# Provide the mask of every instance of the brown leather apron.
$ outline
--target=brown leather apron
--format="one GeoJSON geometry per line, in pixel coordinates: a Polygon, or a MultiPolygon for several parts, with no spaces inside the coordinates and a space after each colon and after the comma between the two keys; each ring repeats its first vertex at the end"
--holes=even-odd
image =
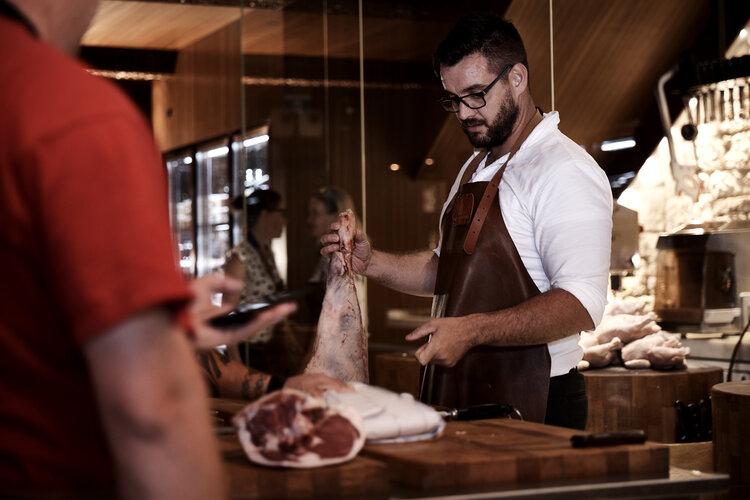
{"type": "MultiPolygon", "coordinates": [[[[433,305],[433,317],[456,317],[476,313],[492,312],[515,306],[540,293],[521,260],[503,219],[497,198],[498,188],[507,164],[534,127],[542,120],[535,114],[512,149],[508,158],[490,182],[467,182],[485,156],[480,152],[466,169],[458,191],[447,208],[441,222],[442,238],[433,305]]],[[[430,365],[425,370],[421,398],[425,403],[448,407],[460,407],[489,403],[509,403],[519,410],[526,421],[544,422],[550,376],[550,360],[547,344],[530,346],[508,347],[480,346],[472,349],[452,368],[430,365]]]]}

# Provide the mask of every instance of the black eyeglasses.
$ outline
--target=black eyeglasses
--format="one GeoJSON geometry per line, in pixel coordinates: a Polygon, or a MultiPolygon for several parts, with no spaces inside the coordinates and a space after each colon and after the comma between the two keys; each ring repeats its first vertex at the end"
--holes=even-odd
{"type": "Polygon", "coordinates": [[[478,109],[484,107],[486,104],[485,96],[500,79],[504,77],[515,64],[507,64],[497,77],[481,91],[471,93],[461,96],[452,95],[443,97],[439,101],[441,105],[446,111],[455,113],[459,111],[461,102],[470,109],[478,109]]]}

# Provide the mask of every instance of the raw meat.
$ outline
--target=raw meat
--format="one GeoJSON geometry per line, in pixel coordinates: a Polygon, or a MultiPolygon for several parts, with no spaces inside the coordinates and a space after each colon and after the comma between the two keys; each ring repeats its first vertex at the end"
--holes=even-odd
{"type": "Polygon", "coordinates": [[[344,462],[352,459],[364,445],[365,439],[361,417],[350,408],[329,406],[322,400],[292,389],[284,389],[272,393],[247,406],[233,418],[240,442],[249,459],[257,464],[298,468],[318,467],[344,462]]]}
{"type": "Polygon", "coordinates": [[[625,297],[623,298],[616,298],[609,300],[605,308],[604,315],[607,316],[612,316],[620,314],[640,315],[650,312],[651,306],[650,302],[646,298],[642,297],[637,298],[633,297],[625,297]]]}
{"type": "Polygon", "coordinates": [[[310,360],[305,372],[321,372],[344,381],[368,382],[368,345],[366,333],[363,324],[355,286],[355,281],[351,261],[356,220],[352,211],[348,210],[339,215],[340,228],[338,232],[341,251],[333,253],[330,260],[325,295],[317,329],[317,335],[310,360]]]}
{"type": "Polygon", "coordinates": [[[622,348],[622,356],[625,366],[629,368],[652,368],[665,369],[683,366],[685,358],[690,352],[689,348],[683,346],[676,336],[668,335],[663,332],[659,332],[647,336],[628,344],[622,348]]]}
{"type": "Polygon", "coordinates": [[[647,335],[655,333],[662,329],[655,321],[656,317],[652,314],[641,315],[617,314],[618,315],[605,316],[594,332],[598,339],[598,344],[604,344],[610,342],[613,338],[618,337],[625,344],[641,338],[647,335]]]}
{"type": "Polygon", "coordinates": [[[615,337],[608,342],[602,344],[598,344],[598,337],[594,334],[586,332],[582,332],[579,344],[583,350],[583,359],[578,365],[581,370],[589,368],[601,368],[608,365],[617,358],[617,350],[621,349],[623,344],[619,338],[615,337]]]}

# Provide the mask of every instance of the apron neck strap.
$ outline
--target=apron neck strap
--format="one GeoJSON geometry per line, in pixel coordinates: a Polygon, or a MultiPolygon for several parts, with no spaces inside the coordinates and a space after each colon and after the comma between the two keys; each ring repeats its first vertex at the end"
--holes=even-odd
{"type": "MultiPolygon", "coordinates": [[[[536,111],[533,116],[528,120],[519,136],[514,143],[508,155],[507,159],[499,169],[485,189],[482,197],[466,236],[463,248],[466,254],[472,254],[476,246],[481,230],[494,198],[497,194],[500,181],[508,163],[520,148],[533,130],[542,121],[542,116],[536,111]]],[[[462,179],[462,183],[466,180],[462,179]]]]}

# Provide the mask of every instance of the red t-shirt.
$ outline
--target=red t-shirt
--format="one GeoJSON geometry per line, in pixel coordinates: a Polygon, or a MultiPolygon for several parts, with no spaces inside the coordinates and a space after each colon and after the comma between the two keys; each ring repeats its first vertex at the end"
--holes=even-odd
{"type": "Polygon", "coordinates": [[[89,489],[111,487],[113,478],[112,460],[98,414],[82,346],[138,311],[161,305],[183,305],[190,295],[176,267],[169,232],[165,173],[149,129],[134,107],[112,84],[87,74],[79,63],[32,36],[21,24],[0,16],[0,286],[0,489],[17,488],[89,489]]]}

